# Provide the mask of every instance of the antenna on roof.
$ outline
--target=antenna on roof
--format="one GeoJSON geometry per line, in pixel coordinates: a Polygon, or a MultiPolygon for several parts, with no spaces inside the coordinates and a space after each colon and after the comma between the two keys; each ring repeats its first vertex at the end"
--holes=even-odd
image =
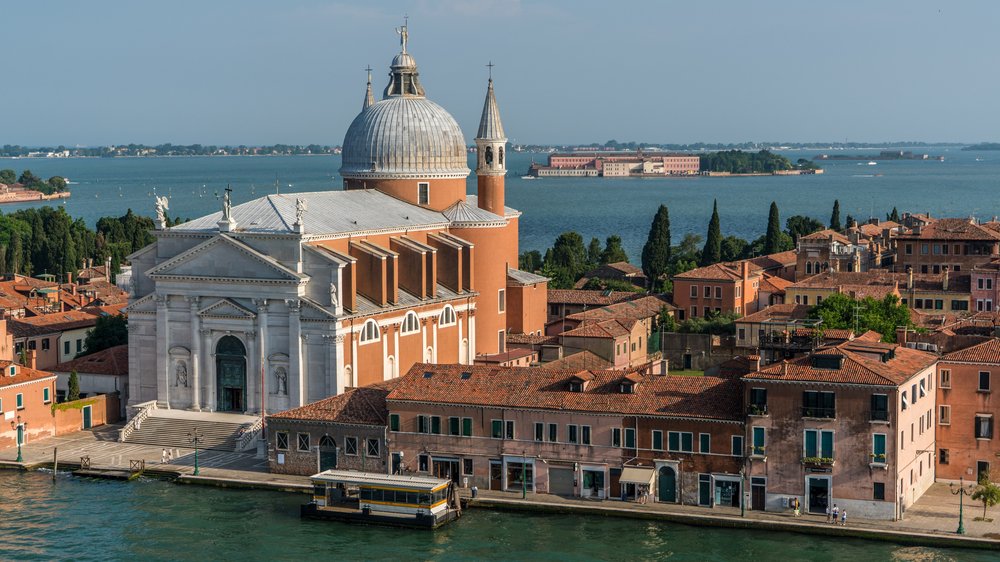
{"type": "Polygon", "coordinates": [[[279,173],[275,172],[275,188],[276,194],[279,194],[279,181],[278,174],[279,173]]]}

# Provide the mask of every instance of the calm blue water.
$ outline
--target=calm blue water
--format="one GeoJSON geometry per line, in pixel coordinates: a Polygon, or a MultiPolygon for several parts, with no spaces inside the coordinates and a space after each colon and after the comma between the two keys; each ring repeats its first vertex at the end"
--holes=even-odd
{"type": "MultiPolygon", "coordinates": [[[[675,244],[687,232],[705,234],[713,199],[718,199],[723,233],[751,239],[764,233],[770,201],[777,201],[783,218],[802,213],[828,222],[834,199],[840,199],[842,220],[849,214],[862,220],[873,214],[882,217],[895,205],[900,211],[929,212],[937,216],[977,216],[985,219],[999,213],[1000,152],[962,152],[952,148],[927,148],[926,153],[945,155],[946,161],[895,161],[869,166],[853,162],[826,162],[824,176],[663,179],[614,178],[547,178],[529,181],[519,179],[532,160],[545,161],[544,154],[511,153],[508,160],[512,171],[507,180],[507,204],[524,212],[521,222],[521,250],[544,249],[563,231],[576,230],[588,238],[620,234],[633,262],[637,261],[655,210],[661,202],[669,206],[675,244]]],[[[123,214],[127,208],[152,216],[153,193],[170,195],[170,214],[193,218],[219,209],[215,195],[231,182],[236,204],[273,191],[276,174],[283,192],[340,189],[340,156],[302,156],[298,157],[203,157],[108,159],[0,159],[0,168],[31,169],[40,176],[65,175],[73,182],[73,196],[64,205],[69,213],[93,224],[100,216],[123,214]]],[[[793,151],[784,153],[793,159],[813,157],[817,151],[793,151]]],[[[475,193],[475,175],[469,178],[469,193],[475,193]]],[[[874,150],[851,150],[850,154],[878,152],[874,150]]],[[[4,213],[20,206],[4,206],[4,213]]]]}
{"type": "Polygon", "coordinates": [[[910,561],[996,561],[996,553],[897,546],[880,542],[833,539],[795,534],[713,529],[644,521],[596,517],[524,515],[471,510],[459,521],[435,532],[349,525],[339,523],[299,520],[298,509],[306,496],[271,492],[228,490],[150,481],[125,482],[85,480],[61,474],[54,483],[48,473],[0,472],[0,501],[4,507],[0,523],[0,560],[17,560],[268,561],[277,560],[543,560],[582,561],[598,560],[755,561],[828,561],[832,562],[889,560],[910,561]]]}

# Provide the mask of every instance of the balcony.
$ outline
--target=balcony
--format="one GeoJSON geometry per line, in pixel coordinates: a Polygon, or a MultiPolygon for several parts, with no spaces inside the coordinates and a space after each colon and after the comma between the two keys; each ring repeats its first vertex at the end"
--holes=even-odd
{"type": "Polygon", "coordinates": [[[763,460],[765,463],[767,459],[766,454],[766,446],[751,446],[750,451],[750,458],[757,460],[763,460]]]}
{"type": "Polygon", "coordinates": [[[802,418],[833,419],[836,417],[835,412],[835,408],[819,407],[804,407],[802,409],[802,418]]]}
{"type": "Polygon", "coordinates": [[[803,465],[812,466],[833,467],[836,461],[831,457],[803,457],[801,461],[803,465]]]}
{"type": "Polygon", "coordinates": [[[747,415],[752,416],[765,417],[769,416],[766,403],[764,404],[750,404],[747,409],[747,415]]]}
{"type": "Polygon", "coordinates": [[[872,410],[870,413],[870,422],[889,422],[889,414],[888,410],[872,410]]]}
{"type": "Polygon", "coordinates": [[[871,453],[870,458],[871,460],[869,464],[870,468],[875,469],[880,469],[887,470],[887,459],[885,454],[879,454],[871,453]]]}
{"type": "Polygon", "coordinates": [[[759,336],[759,345],[760,349],[777,350],[795,352],[807,352],[813,350],[820,342],[819,338],[817,334],[803,335],[791,335],[779,333],[773,333],[771,334],[764,334],[759,336]]]}

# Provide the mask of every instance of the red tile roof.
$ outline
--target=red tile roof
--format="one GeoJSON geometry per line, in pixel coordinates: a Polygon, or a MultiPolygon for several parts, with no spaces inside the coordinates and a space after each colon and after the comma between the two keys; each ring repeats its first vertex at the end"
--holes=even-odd
{"type": "MultiPolygon", "coordinates": [[[[737,263],[727,264],[720,263],[698,268],[674,276],[673,279],[690,280],[708,280],[737,281],[742,279],[741,268],[741,264],[737,263]]],[[[753,264],[750,264],[750,277],[760,275],[761,268],[753,264]]]]}
{"type": "Polygon", "coordinates": [[[536,352],[528,348],[513,348],[502,353],[486,355],[480,355],[476,356],[475,361],[479,362],[496,363],[500,363],[533,356],[536,352]]]}
{"type": "Polygon", "coordinates": [[[922,370],[934,364],[938,360],[934,354],[894,345],[857,339],[833,346],[821,348],[811,355],[772,364],[744,377],[744,380],[768,380],[837,383],[870,385],[895,386],[903,383],[922,370]],[[842,364],[839,369],[831,368],[813,367],[814,356],[843,356],[842,364]],[[884,362],[872,356],[890,353],[894,356],[884,362]]]}
{"type": "Polygon", "coordinates": [[[941,361],[946,362],[957,362],[983,364],[1000,364],[1000,339],[994,338],[985,342],[957,351],[948,354],[942,357],[941,361]]]}
{"type": "Polygon", "coordinates": [[[587,350],[582,351],[547,363],[542,364],[541,367],[550,370],[573,371],[590,370],[588,369],[599,370],[609,369],[613,367],[612,363],[602,358],[591,351],[587,350]]]}
{"type": "Polygon", "coordinates": [[[642,297],[642,293],[623,291],[582,290],[570,289],[549,289],[547,292],[547,299],[549,304],[571,304],[593,306],[604,306],[642,297]]]}
{"type": "Polygon", "coordinates": [[[793,284],[793,282],[783,278],[766,274],[760,282],[759,289],[762,292],[773,294],[784,294],[787,287],[793,284]]]}
{"type": "Polygon", "coordinates": [[[128,345],[126,344],[109,348],[64,362],[52,367],[52,371],[66,373],[74,371],[81,373],[119,376],[128,375],[129,371],[128,354],[128,345]]]}
{"type": "Polygon", "coordinates": [[[639,298],[598,308],[588,310],[568,315],[566,319],[586,321],[613,319],[644,320],[658,316],[663,309],[676,310],[675,306],[668,302],[664,296],[652,295],[639,298]]]}
{"type": "MultiPolygon", "coordinates": [[[[622,322],[630,322],[626,320],[614,319],[596,322],[585,322],[573,329],[564,332],[560,335],[567,337],[602,338],[613,339],[630,335],[631,326],[625,326],[622,322]]],[[[634,326],[634,320],[630,323],[634,326]]]]}
{"type": "Polygon", "coordinates": [[[339,395],[328,398],[300,407],[269,415],[268,419],[331,422],[335,423],[369,425],[386,425],[387,416],[386,396],[402,379],[395,379],[363,387],[350,389],[339,395]]]}
{"type": "Polygon", "coordinates": [[[521,368],[483,366],[416,364],[400,381],[399,385],[389,393],[388,403],[407,401],[514,408],[521,408],[634,415],[669,416],[734,421],[743,419],[741,385],[739,379],[705,376],[644,376],[631,394],[621,393],[620,385],[627,375],[637,371],[588,371],[593,377],[583,392],[570,392],[568,381],[578,373],[533,367],[521,368]],[[462,373],[470,373],[464,379],[462,373]]]}
{"type": "Polygon", "coordinates": [[[908,233],[900,235],[899,238],[904,239],[977,241],[988,241],[992,242],[1000,240],[1000,233],[986,227],[975,224],[968,219],[958,218],[947,218],[938,220],[919,229],[919,233],[908,233]]]}
{"type": "Polygon", "coordinates": [[[33,369],[19,365],[11,361],[0,360],[0,387],[10,386],[27,382],[42,380],[55,377],[54,373],[33,369]],[[13,376],[9,376],[9,368],[14,365],[17,373],[13,376]]]}
{"type": "Polygon", "coordinates": [[[808,318],[811,307],[807,305],[788,303],[769,306],[759,311],[741,318],[736,321],[738,323],[758,323],[770,320],[784,321],[791,320],[800,320],[808,318]]]}
{"type": "Polygon", "coordinates": [[[799,241],[824,241],[829,240],[841,243],[842,244],[851,244],[850,240],[842,234],[836,231],[830,229],[826,229],[811,234],[799,237],[799,241]]]}
{"type": "Polygon", "coordinates": [[[15,319],[11,319],[8,323],[10,332],[17,338],[56,333],[80,328],[93,327],[96,323],[97,317],[93,314],[79,310],[61,312],[15,319]]]}
{"type": "Polygon", "coordinates": [[[748,260],[753,264],[765,270],[765,271],[787,267],[794,267],[797,262],[797,254],[795,250],[789,250],[787,251],[758,257],[748,260]]]}
{"type": "Polygon", "coordinates": [[[508,345],[539,345],[557,343],[557,337],[555,336],[528,334],[508,333],[506,336],[506,341],[508,345]]]}

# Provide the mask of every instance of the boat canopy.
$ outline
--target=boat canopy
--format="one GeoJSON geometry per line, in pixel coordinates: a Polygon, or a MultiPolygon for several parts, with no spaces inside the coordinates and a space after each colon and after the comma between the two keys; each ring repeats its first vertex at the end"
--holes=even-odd
{"type": "Polygon", "coordinates": [[[419,476],[391,475],[380,473],[351,471],[347,470],[326,470],[310,477],[314,484],[322,483],[335,484],[341,483],[346,485],[364,487],[388,487],[398,489],[432,492],[448,487],[451,482],[450,480],[419,476]]]}

